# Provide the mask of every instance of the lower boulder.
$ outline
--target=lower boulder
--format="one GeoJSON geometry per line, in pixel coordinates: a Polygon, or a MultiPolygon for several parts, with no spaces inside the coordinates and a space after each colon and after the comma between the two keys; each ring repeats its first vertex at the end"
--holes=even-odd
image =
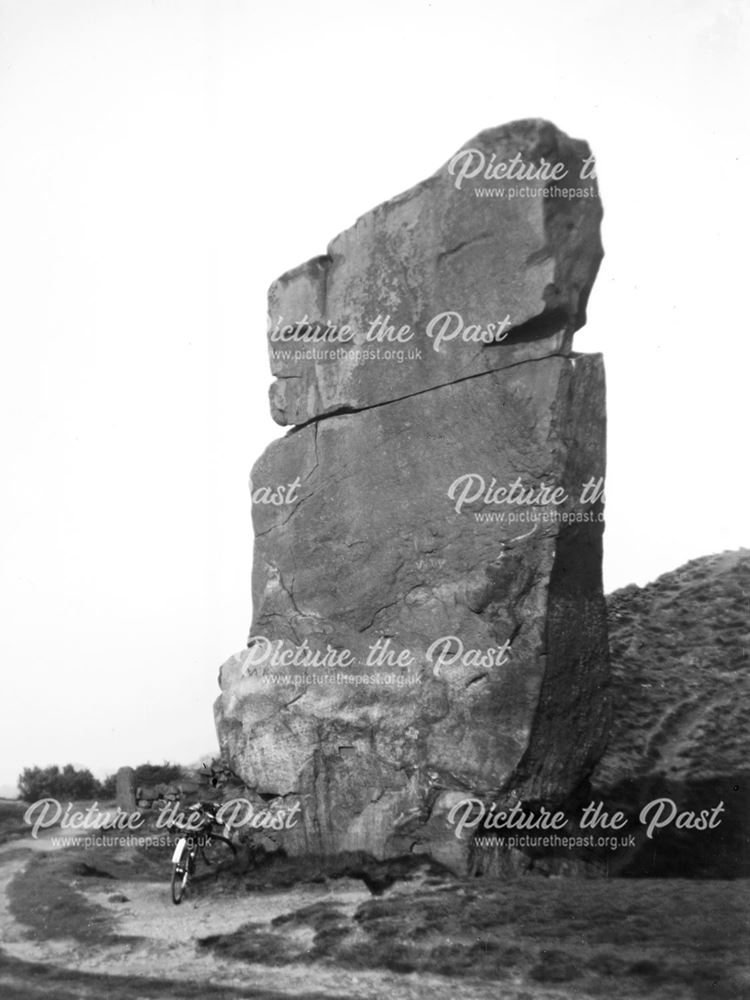
{"type": "Polygon", "coordinates": [[[606,614],[601,585],[602,483],[605,456],[604,377],[600,356],[552,357],[468,379],[355,413],[335,415],[296,429],[270,446],[252,470],[252,487],[257,496],[280,496],[279,485],[296,483],[293,504],[254,503],[253,618],[249,646],[222,665],[215,715],[223,757],[257,795],[300,802],[299,821],[283,833],[283,848],[290,854],[326,855],[361,850],[379,859],[424,852],[456,871],[467,871],[471,846],[467,836],[457,837],[450,810],[467,796],[503,803],[527,800],[564,804],[592,771],[603,750],[609,719],[606,614]]]}

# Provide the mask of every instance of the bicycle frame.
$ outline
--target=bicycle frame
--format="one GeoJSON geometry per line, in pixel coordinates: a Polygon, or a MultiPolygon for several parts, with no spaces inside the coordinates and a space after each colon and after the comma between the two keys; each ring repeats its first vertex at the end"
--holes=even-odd
{"type": "Polygon", "coordinates": [[[235,847],[227,837],[213,833],[212,828],[216,821],[214,812],[200,805],[203,821],[198,830],[182,833],[178,838],[171,859],[173,867],[171,882],[172,903],[179,904],[183,897],[189,880],[195,871],[198,850],[200,849],[207,864],[211,864],[204,850],[212,845],[214,841],[225,844],[234,857],[236,851],[235,847]]]}

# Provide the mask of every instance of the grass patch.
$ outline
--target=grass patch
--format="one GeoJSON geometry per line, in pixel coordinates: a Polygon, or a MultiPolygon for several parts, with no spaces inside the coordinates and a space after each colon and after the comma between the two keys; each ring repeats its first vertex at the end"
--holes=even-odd
{"type": "Polygon", "coordinates": [[[738,1000],[748,996],[750,906],[746,882],[662,880],[548,880],[529,878],[501,884],[462,881],[441,890],[400,893],[366,901],[350,919],[332,903],[324,900],[273,920],[272,927],[249,923],[232,934],[203,939],[202,945],[234,959],[283,965],[288,962],[317,961],[350,969],[380,968],[402,973],[427,973],[468,980],[497,981],[519,976],[530,991],[541,986],[574,990],[577,997],[676,997],[694,1000],[738,1000]]]}
{"type": "MultiPolygon", "coordinates": [[[[190,981],[161,978],[85,972],[15,959],[0,952],[0,995],[6,1000],[125,1000],[205,1000],[209,997],[213,1000],[289,1000],[288,992],[271,988],[258,990],[240,986],[223,986],[200,978],[190,981]]],[[[295,1000],[347,1000],[348,997],[313,991],[295,995],[295,1000]]]]}
{"type": "Polygon", "coordinates": [[[68,851],[54,854],[32,854],[25,869],[12,880],[8,888],[8,898],[13,916],[29,929],[35,939],[73,939],[90,944],[103,944],[139,940],[114,935],[111,915],[101,907],[88,900],[74,887],[85,879],[87,889],[99,883],[104,890],[116,885],[116,876],[88,864],[68,851]]]}

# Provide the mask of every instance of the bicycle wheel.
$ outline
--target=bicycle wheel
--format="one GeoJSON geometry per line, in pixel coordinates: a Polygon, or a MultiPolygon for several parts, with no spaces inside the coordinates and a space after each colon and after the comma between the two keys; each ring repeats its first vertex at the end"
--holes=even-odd
{"type": "Polygon", "coordinates": [[[214,834],[208,837],[202,848],[202,853],[205,863],[210,866],[215,866],[233,860],[237,853],[235,845],[227,838],[218,834],[214,834]]]}
{"type": "Polygon", "coordinates": [[[171,881],[171,890],[172,900],[175,905],[180,904],[184,895],[186,889],[189,876],[189,871],[187,866],[182,863],[174,863],[171,881]]]}
{"type": "Polygon", "coordinates": [[[181,837],[178,841],[172,856],[173,869],[171,880],[171,893],[173,902],[178,905],[183,898],[192,869],[192,854],[187,838],[181,837]]]}

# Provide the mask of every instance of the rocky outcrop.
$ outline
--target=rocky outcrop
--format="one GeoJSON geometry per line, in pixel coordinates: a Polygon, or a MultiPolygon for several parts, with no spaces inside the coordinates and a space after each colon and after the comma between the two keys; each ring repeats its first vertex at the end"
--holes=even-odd
{"type": "MultiPolygon", "coordinates": [[[[636,847],[613,859],[614,868],[621,874],[723,877],[750,875],[747,845],[750,834],[750,634],[747,611],[750,588],[750,550],[744,549],[696,559],[641,588],[629,585],[607,598],[613,674],[613,726],[608,746],[593,775],[594,795],[633,816],[654,799],[669,798],[681,814],[699,814],[723,802],[719,825],[709,830],[679,828],[676,817],[649,839],[640,834],[636,847]]],[[[663,821],[668,819],[672,808],[665,807],[663,821]]]]}
{"type": "Polygon", "coordinates": [[[423,851],[457,871],[465,869],[468,846],[448,820],[460,799],[564,802],[593,769],[606,739],[608,668],[605,611],[601,587],[602,485],[605,459],[604,377],[601,357],[572,354],[572,334],[580,326],[601,255],[598,228],[601,212],[594,180],[578,178],[591,167],[588,148],[544,122],[528,121],[483,132],[428,180],[370,213],[330,244],[329,253],[280,278],[270,290],[269,350],[276,381],[270,398],[276,420],[299,425],[267,449],[252,471],[254,529],[253,618],[249,646],[222,666],[216,716],[222,753],[259,797],[300,800],[299,823],[278,837],[290,854],[364,851],[378,858],[423,851]],[[470,175],[482,158],[486,169],[475,181],[496,194],[480,196],[470,175]]]}

